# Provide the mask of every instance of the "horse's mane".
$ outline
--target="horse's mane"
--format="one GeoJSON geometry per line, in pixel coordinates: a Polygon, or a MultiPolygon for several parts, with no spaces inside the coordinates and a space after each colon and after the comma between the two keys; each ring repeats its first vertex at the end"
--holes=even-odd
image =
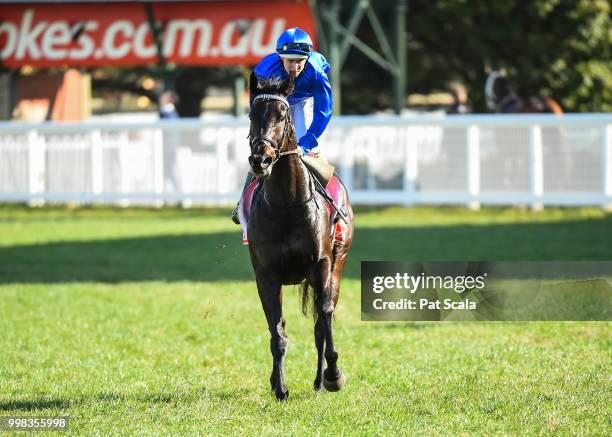
{"type": "Polygon", "coordinates": [[[279,76],[275,76],[268,78],[258,78],[253,73],[251,81],[251,88],[252,98],[259,94],[280,94],[285,96],[289,96],[293,93],[295,81],[295,77],[289,77],[289,81],[287,84],[287,79],[279,76]]]}
{"type": "Polygon", "coordinates": [[[258,84],[258,92],[260,93],[275,94],[279,94],[281,91],[281,87],[284,81],[282,77],[269,77],[271,78],[259,79],[258,84]]]}

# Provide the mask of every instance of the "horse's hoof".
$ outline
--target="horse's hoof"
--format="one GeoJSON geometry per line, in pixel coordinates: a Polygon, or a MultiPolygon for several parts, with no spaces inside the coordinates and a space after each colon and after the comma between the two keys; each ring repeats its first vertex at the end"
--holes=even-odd
{"type": "Polygon", "coordinates": [[[342,371],[338,368],[338,374],[336,379],[329,380],[326,374],[328,372],[324,372],[323,383],[324,388],[328,391],[332,392],[336,392],[342,389],[346,384],[346,377],[342,371]]]}
{"type": "Polygon", "coordinates": [[[289,391],[287,390],[284,392],[280,391],[276,391],[275,394],[278,401],[285,401],[288,399],[289,395],[289,391]]]}
{"type": "Polygon", "coordinates": [[[315,391],[320,391],[324,388],[323,387],[321,380],[319,379],[314,381],[314,387],[313,387],[315,391]]]}

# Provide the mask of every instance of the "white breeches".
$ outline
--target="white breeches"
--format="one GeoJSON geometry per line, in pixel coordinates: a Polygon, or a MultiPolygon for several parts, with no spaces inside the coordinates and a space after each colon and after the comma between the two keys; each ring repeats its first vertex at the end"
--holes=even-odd
{"type": "MultiPolygon", "coordinates": [[[[297,141],[305,135],[313,120],[313,98],[309,98],[290,106],[291,114],[296,133],[297,141]]],[[[319,145],[311,150],[314,152],[319,152],[319,145]]]]}

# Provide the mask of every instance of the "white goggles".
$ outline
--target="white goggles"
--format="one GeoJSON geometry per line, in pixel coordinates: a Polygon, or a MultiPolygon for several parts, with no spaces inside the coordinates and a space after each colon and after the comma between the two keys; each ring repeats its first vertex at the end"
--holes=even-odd
{"type": "Polygon", "coordinates": [[[308,56],[306,56],[298,54],[281,54],[279,55],[282,59],[283,58],[294,60],[304,60],[308,58],[308,56]]]}

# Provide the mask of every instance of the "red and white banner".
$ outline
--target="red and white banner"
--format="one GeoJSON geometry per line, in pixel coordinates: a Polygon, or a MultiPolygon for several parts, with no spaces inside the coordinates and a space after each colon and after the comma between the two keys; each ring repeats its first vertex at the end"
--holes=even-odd
{"type": "MultiPolygon", "coordinates": [[[[29,65],[41,67],[58,66],[105,66],[150,64],[158,62],[158,53],[144,3],[67,3],[63,4],[5,4],[0,6],[0,64],[6,67],[29,65]]],[[[307,2],[271,1],[262,2],[248,1],[228,1],[197,3],[178,2],[168,3],[152,3],[153,18],[160,29],[161,52],[167,63],[201,65],[254,64],[264,56],[274,51],[276,39],[285,28],[298,26],[315,38],[315,25],[307,2]]]]}

